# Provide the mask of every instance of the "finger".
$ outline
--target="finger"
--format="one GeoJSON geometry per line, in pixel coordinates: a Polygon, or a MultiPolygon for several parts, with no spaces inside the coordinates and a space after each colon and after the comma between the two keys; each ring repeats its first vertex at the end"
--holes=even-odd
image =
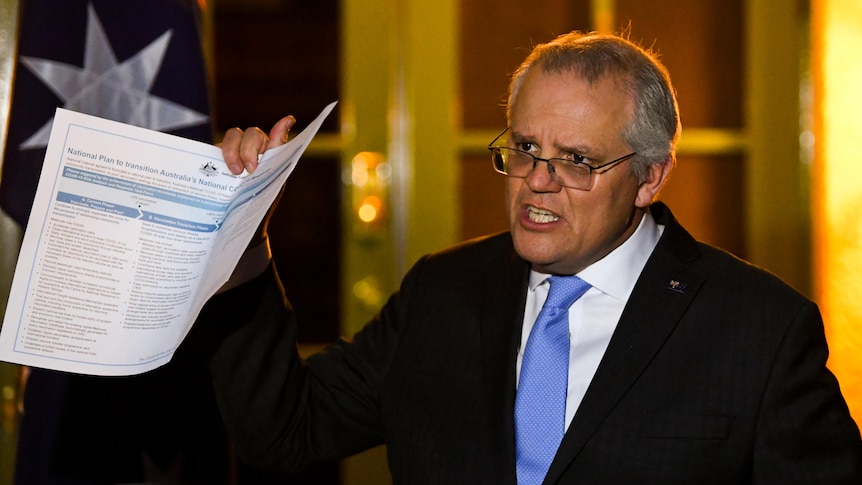
{"type": "Polygon", "coordinates": [[[296,120],[292,115],[288,115],[277,122],[270,131],[269,136],[269,141],[267,145],[267,149],[282,145],[287,142],[289,131],[296,124],[296,120]]]}
{"type": "Polygon", "coordinates": [[[239,148],[244,132],[239,128],[230,128],[225,134],[221,146],[224,160],[230,172],[236,175],[240,174],[243,169],[243,164],[240,157],[239,148]]]}
{"type": "Polygon", "coordinates": [[[258,156],[265,151],[269,140],[267,134],[257,127],[247,128],[243,134],[239,147],[239,155],[242,165],[249,173],[253,173],[256,169],[258,164],[258,156]]]}

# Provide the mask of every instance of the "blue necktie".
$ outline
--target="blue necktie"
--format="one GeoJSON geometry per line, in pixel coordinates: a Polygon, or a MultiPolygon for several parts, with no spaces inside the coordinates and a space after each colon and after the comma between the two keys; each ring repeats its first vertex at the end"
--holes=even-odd
{"type": "Polygon", "coordinates": [[[515,429],[517,476],[519,485],[541,484],[557,451],[564,434],[569,357],[569,343],[568,308],[590,288],[589,284],[575,276],[551,276],[548,280],[550,284],[548,296],[527,340],[522,362],[515,406],[515,429]]]}

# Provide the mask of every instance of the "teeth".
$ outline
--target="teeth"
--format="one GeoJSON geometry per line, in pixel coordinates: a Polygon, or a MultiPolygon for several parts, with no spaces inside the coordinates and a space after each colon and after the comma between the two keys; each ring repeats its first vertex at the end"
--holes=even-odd
{"type": "Polygon", "coordinates": [[[559,217],[553,213],[549,211],[529,206],[527,209],[528,217],[531,222],[540,223],[548,223],[558,221],[559,217]]]}

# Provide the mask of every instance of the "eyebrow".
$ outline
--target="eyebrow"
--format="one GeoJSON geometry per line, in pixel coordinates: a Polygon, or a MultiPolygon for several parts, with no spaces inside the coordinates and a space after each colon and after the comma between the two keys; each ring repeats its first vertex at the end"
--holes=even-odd
{"type": "MultiPolygon", "coordinates": [[[[554,144],[555,149],[561,152],[575,154],[582,156],[594,158],[597,157],[596,152],[586,145],[580,145],[566,146],[558,144],[554,144]]],[[[512,130],[510,130],[509,140],[514,143],[532,143],[540,145],[532,135],[525,135],[519,132],[512,130]]]]}

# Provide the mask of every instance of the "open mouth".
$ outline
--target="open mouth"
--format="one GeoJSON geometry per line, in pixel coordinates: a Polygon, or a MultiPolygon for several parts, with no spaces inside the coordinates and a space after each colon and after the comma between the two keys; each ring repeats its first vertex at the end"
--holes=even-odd
{"type": "Polygon", "coordinates": [[[527,211],[528,219],[532,222],[541,224],[554,222],[559,220],[559,216],[550,211],[542,209],[537,208],[532,206],[528,206],[527,211]]]}

